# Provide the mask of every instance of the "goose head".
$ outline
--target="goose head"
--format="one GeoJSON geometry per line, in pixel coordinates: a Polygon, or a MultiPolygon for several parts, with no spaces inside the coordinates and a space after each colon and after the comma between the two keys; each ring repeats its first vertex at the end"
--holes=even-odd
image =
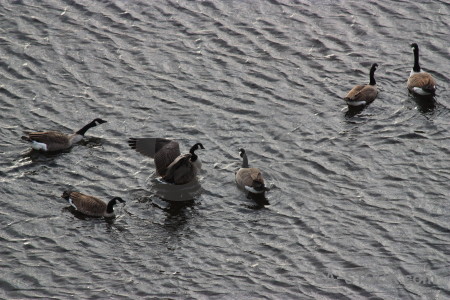
{"type": "Polygon", "coordinates": [[[117,202],[123,203],[127,202],[126,201],[119,197],[115,197],[113,198],[109,201],[114,201],[115,205],[117,202]]]}
{"type": "Polygon", "coordinates": [[[371,72],[373,70],[374,71],[378,68],[378,64],[376,63],[374,63],[371,68],[371,72]]]}
{"type": "Polygon", "coordinates": [[[191,153],[197,150],[201,149],[205,149],[203,145],[201,144],[203,143],[196,143],[196,144],[192,146],[190,151],[191,153]]]}
{"type": "Polygon", "coordinates": [[[67,199],[66,200],[70,198],[70,195],[71,191],[64,191],[62,195],[61,194],[61,198],[67,199]]]}
{"type": "Polygon", "coordinates": [[[114,197],[109,201],[107,205],[106,210],[104,213],[104,217],[114,217],[114,211],[113,207],[117,204],[118,204],[117,202],[123,203],[125,202],[122,198],[118,197],[114,197]]]}
{"type": "Polygon", "coordinates": [[[93,120],[92,123],[96,125],[94,126],[97,126],[101,124],[108,122],[100,118],[97,118],[93,120]]]}
{"type": "Polygon", "coordinates": [[[195,155],[195,151],[200,149],[204,150],[205,149],[202,143],[197,143],[191,147],[190,152],[191,155],[190,162],[194,163],[194,165],[197,169],[201,169],[202,168],[202,164],[200,160],[196,154],[195,155]]]}

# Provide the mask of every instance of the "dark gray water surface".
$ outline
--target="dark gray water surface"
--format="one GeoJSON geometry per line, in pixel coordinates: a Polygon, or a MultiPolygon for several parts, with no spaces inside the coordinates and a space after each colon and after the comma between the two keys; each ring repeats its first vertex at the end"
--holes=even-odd
{"type": "Polygon", "coordinates": [[[446,1],[155,1],[26,0],[0,2],[1,209],[0,214],[0,298],[136,299],[140,298],[253,299],[450,299],[450,228],[449,224],[450,156],[450,111],[449,68],[450,4],[446,1]],[[202,142],[206,149],[200,153],[204,169],[199,178],[200,187],[192,202],[171,204],[160,198],[152,161],[128,148],[127,137],[167,137],[179,140],[184,152],[195,142],[202,142]],[[84,141],[67,151],[53,154],[29,153],[29,146],[19,138],[25,130],[75,130],[99,116],[109,122],[89,130],[84,141]],[[118,195],[128,202],[116,207],[116,220],[85,218],[72,214],[61,195],[68,188],[107,200],[118,195]],[[266,195],[269,205],[261,206],[236,187],[233,176],[240,163],[238,148],[246,147],[251,165],[262,168],[272,190],[266,195]],[[429,108],[407,95],[406,82],[413,63],[411,42],[419,43],[422,68],[431,72],[439,84],[435,107],[429,108]],[[370,64],[377,62],[380,67],[375,74],[380,90],[378,99],[358,115],[346,117],[347,108],[342,98],[355,84],[367,83],[370,64]]]}

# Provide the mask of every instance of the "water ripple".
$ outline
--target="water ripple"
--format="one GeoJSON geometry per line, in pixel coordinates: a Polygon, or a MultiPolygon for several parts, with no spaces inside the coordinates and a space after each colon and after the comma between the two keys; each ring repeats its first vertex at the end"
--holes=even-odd
{"type": "Polygon", "coordinates": [[[444,1],[427,2],[287,1],[214,1],[187,2],[109,1],[56,1],[19,1],[0,4],[2,18],[0,103],[3,108],[0,131],[2,214],[0,239],[3,247],[0,263],[4,270],[2,298],[162,298],[211,298],[282,299],[437,298],[450,295],[448,280],[448,196],[450,173],[447,168],[449,117],[447,61],[449,52],[446,25],[450,10],[444,1]],[[130,149],[125,141],[132,136],[170,137],[179,141],[184,150],[199,140],[207,149],[200,154],[204,168],[190,202],[167,202],[166,186],[156,179],[153,162],[130,149]],[[69,150],[53,154],[30,152],[28,145],[20,140],[23,130],[59,130],[70,133],[98,116],[109,122],[88,132],[84,140],[69,150]],[[76,215],[60,195],[66,189],[72,189],[107,200],[118,195],[127,201],[124,206],[116,206],[117,217],[113,221],[76,215]],[[438,80],[437,100],[432,106],[408,96],[405,84],[414,60],[409,43],[416,42],[421,46],[421,66],[438,80]],[[271,189],[265,203],[258,203],[236,187],[233,175],[242,162],[237,152],[243,146],[248,152],[250,165],[261,168],[271,189]],[[376,61],[379,65],[376,76],[380,92],[376,101],[357,115],[347,115],[343,96],[356,84],[367,83],[369,66],[376,61]]]}

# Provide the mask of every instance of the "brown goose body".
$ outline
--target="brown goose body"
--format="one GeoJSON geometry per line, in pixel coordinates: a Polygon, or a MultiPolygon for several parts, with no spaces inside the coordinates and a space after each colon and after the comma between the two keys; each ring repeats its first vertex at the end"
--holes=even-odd
{"type": "Polygon", "coordinates": [[[76,134],[67,134],[55,131],[49,131],[47,132],[35,132],[27,133],[27,136],[23,136],[22,139],[27,141],[31,143],[31,147],[36,150],[53,151],[57,151],[66,149],[70,148],[73,144],[78,142],[82,140],[83,136],[76,134]]]}
{"type": "Polygon", "coordinates": [[[415,73],[411,75],[408,79],[407,83],[407,87],[410,92],[415,93],[419,95],[434,95],[436,90],[436,82],[434,78],[429,73],[425,72],[421,72],[419,73],[415,73]]]}
{"type": "Polygon", "coordinates": [[[179,185],[188,183],[194,180],[201,166],[200,160],[195,153],[196,150],[204,148],[202,144],[198,143],[191,147],[189,154],[181,154],[178,142],[172,140],[160,138],[130,138],[128,142],[131,148],[144,155],[154,159],[157,174],[163,178],[167,182],[179,185]]]}
{"type": "Polygon", "coordinates": [[[378,90],[376,84],[374,76],[375,71],[378,66],[377,64],[373,64],[370,70],[370,80],[369,84],[365,85],[358,85],[351,89],[344,98],[344,99],[349,106],[362,106],[367,105],[373,102],[376,98],[378,94],[378,90]]]}
{"type": "Polygon", "coordinates": [[[414,57],[414,65],[407,82],[407,87],[410,92],[417,95],[422,96],[431,96],[435,94],[436,90],[436,82],[432,75],[426,72],[421,71],[419,63],[419,49],[417,44],[414,43],[410,45],[413,49],[414,57]]]}
{"type": "Polygon", "coordinates": [[[114,213],[113,206],[119,202],[126,202],[119,197],[116,197],[110,200],[108,204],[97,198],[92,196],[87,195],[77,192],[69,191],[65,191],[61,197],[65,199],[78,211],[86,215],[94,217],[113,217],[114,213]]]}
{"type": "Polygon", "coordinates": [[[101,119],[95,119],[76,132],[71,134],[67,134],[56,131],[36,132],[28,132],[26,136],[22,136],[22,140],[29,142],[32,148],[36,150],[49,151],[57,151],[64,150],[70,148],[74,144],[82,140],[86,131],[91,128],[106,122],[101,119]]]}
{"type": "Polygon", "coordinates": [[[235,180],[238,186],[252,193],[259,194],[269,190],[265,185],[264,179],[261,171],[257,168],[250,168],[248,165],[248,159],[245,150],[241,148],[240,151],[240,155],[243,159],[243,163],[241,168],[235,173],[235,180]]]}

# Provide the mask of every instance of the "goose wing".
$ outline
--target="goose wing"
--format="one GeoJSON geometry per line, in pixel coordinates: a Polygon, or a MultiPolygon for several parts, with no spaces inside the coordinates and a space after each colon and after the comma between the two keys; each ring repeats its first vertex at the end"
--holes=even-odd
{"type": "Polygon", "coordinates": [[[102,216],[106,211],[107,204],[101,200],[92,196],[87,195],[77,192],[71,192],[69,198],[69,203],[76,208],[76,210],[81,212],[87,215],[94,216],[102,216]]]}
{"type": "Polygon", "coordinates": [[[354,100],[355,95],[356,95],[366,86],[364,85],[358,85],[356,86],[350,90],[344,98],[346,100],[350,100],[350,101],[354,100]]]}
{"type": "Polygon", "coordinates": [[[242,168],[237,171],[236,176],[236,181],[238,185],[242,187],[247,186],[251,187],[256,183],[264,184],[264,180],[261,172],[260,169],[256,168],[242,168]]]}
{"type": "Polygon", "coordinates": [[[434,78],[428,73],[424,72],[414,74],[408,78],[408,88],[411,89],[415,87],[418,87],[427,90],[435,90],[436,82],[434,78]]]}
{"type": "MultiPolygon", "coordinates": [[[[345,99],[350,102],[356,102],[363,101],[367,103],[365,104],[368,104],[376,99],[378,93],[377,88],[376,86],[370,85],[366,85],[351,94],[351,98],[346,97],[345,99]]],[[[354,90],[356,89],[354,88],[349,94],[354,90]]]]}
{"type": "Polygon", "coordinates": [[[133,149],[142,154],[149,157],[154,158],[157,153],[162,150],[167,151],[173,153],[177,153],[175,157],[180,156],[180,151],[178,142],[162,138],[130,138],[128,141],[129,146],[133,149]]]}
{"type": "Polygon", "coordinates": [[[60,132],[54,131],[49,131],[47,132],[33,132],[27,133],[29,139],[40,143],[51,144],[51,143],[58,144],[67,144],[69,137],[68,135],[60,132]]]}
{"type": "Polygon", "coordinates": [[[128,142],[131,148],[144,155],[153,158],[154,160],[157,172],[160,176],[164,176],[166,172],[167,167],[181,154],[178,142],[172,140],[160,138],[130,138],[128,142]]]}

